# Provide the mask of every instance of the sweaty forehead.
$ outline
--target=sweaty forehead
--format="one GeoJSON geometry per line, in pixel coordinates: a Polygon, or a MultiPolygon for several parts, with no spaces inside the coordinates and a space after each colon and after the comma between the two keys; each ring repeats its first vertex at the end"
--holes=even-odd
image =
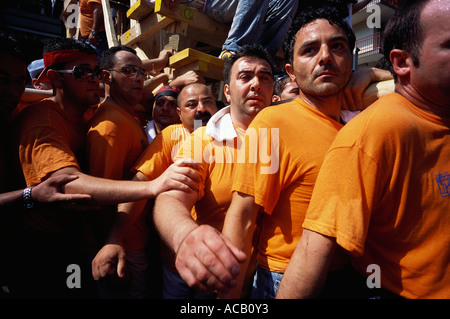
{"type": "Polygon", "coordinates": [[[326,40],[338,37],[344,37],[347,41],[347,36],[344,31],[337,25],[330,24],[329,20],[321,19],[317,19],[305,25],[297,32],[296,39],[296,46],[301,45],[305,42],[310,41],[315,41],[326,40]]]}
{"type": "Polygon", "coordinates": [[[234,73],[236,74],[244,72],[264,72],[272,74],[272,71],[269,63],[265,60],[254,57],[244,57],[239,59],[234,63],[233,68],[234,73]]]}
{"type": "Polygon", "coordinates": [[[121,65],[119,66],[126,65],[134,65],[139,67],[143,64],[140,58],[134,54],[130,52],[126,51],[120,51],[115,54],[115,65],[121,65]]]}

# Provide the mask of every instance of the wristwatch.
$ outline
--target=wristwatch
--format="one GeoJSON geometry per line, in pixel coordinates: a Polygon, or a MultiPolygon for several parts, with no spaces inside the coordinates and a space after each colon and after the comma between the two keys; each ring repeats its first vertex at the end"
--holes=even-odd
{"type": "Polygon", "coordinates": [[[33,186],[29,186],[31,187],[26,187],[23,192],[23,199],[24,205],[25,207],[30,209],[34,207],[34,204],[33,199],[31,193],[33,186]]]}

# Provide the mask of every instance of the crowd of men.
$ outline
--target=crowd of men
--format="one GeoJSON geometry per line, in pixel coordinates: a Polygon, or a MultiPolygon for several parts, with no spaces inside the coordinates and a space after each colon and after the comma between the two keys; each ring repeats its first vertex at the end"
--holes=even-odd
{"type": "Polygon", "coordinates": [[[53,96],[17,109],[26,84],[26,64],[12,39],[5,39],[0,47],[1,105],[1,243],[2,257],[0,279],[3,295],[14,298],[315,298],[450,298],[450,168],[450,49],[449,2],[434,0],[409,1],[395,13],[384,31],[384,52],[390,71],[367,67],[352,73],[355,34],[336,8],[326,6],[298,11],[283,44],[287,79],[277,82],[272,55],[261,45],[244,45],[226,58],[224,69],[224,95],[228,105],[219,108],[210,89],[197,77],[164,85],[155,93],[151,125],[137,119],[137,111],[145,92],[144,84],[152,64],[141,60],[133,49],[123,46],[108,48],[99,55],[90,44],[67,38],[54,39],[45,46],[43,54],[44,68],[37,80],[50,83],[53,96]],[[395,78],[395,92],[382,97],[366,109],[350,113],[369,83],[395,78]],[[381,286],[370,290],[365,279],[370,265],[378,265],[381,286]],[[69,283],[68,269],[75,264],[82,272],[80,285],[69,283]]]}

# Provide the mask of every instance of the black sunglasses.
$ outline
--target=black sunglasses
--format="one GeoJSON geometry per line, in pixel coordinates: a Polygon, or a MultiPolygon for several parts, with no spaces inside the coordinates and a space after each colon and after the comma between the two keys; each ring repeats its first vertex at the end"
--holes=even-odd
{"type": "Polygon", "coordinates": [[[74,66],[72,70],[54,70],[60,73],[72,73],[73,77],[78,80],[93,80],[95,76],[96,77],[101,80],[101,73],[102,69],[97,66],[96,66],[92,69],[88,67],[80,66],[74,66]]]}

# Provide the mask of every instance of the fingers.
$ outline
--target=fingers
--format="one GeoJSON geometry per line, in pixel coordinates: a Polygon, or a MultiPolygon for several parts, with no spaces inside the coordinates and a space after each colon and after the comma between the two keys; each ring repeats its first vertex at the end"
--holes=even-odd
{"type": "Polygon", "coordinates": [[[102,261],[101,259],[97,259],[97,257],[93,259],[92,266],[92,273],[94,280],[99,280],[104,277],[105,277],[109,274],[113,273],[115,269],[114,263],[110,261],[102,261]]]}
{"type": "Polygon", "coordinates": [[[125,254],[122,247],[120,245],[110,244],[104,246],[96,255],[92,262],[92,275],[95,280],[100,280],[108,275],[112,275],[116,270],[116,265],[119,277],[123,277],[125,273],[126,260],[125,259],[125,254]]]}
{"type": "Polygon", "coordinates": [[[124,254],[120,254],[118,257],[117,271],[117,275],[121,278],[125,277],[126,261],[125,255],[124,254]]]}
{"type": "Polygon", "coordinates": [[[234,287],[237,283],[237,277],[240,272],[240,263],[246,259],[245,254],[232,246],[230,242],[226,242],[225,237],[219,232],[211,226],[204,225],[199,227],[189,234],[180,246],[177,255],[176,262],[176,266],[180,274],[189,286],[206,292],[217,291],[225,291],[234,287]]]}
{"type": "Polygon", "coordinates": [[[167,171],[165,172],[167,177],[171,181],[168,185],[172,188],[178,189],[184,191],[198,191],[198,184],[201,180],[201,175],[194,169],[199,169],[200,165],[192,160],[185,158],[178,161],[171,165],[167,171]]]}

